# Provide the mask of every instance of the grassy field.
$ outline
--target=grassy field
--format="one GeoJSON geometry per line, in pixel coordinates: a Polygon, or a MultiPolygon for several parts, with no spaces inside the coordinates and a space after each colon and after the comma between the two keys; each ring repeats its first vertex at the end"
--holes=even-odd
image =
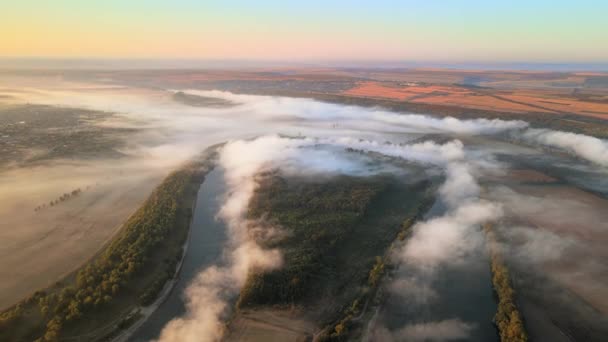
{"type": "Polygon", "coordinates": [[[126,137],[137,130],[108,127],[102,124],[113,117],[112,113],[86,109],[43,105],[0,103],[0,218],[0,277],[5,280],[0,283],[0,311],[39,289],[47,287],[79,266],[97,252],[137,208],[164,177],[168,171],[142,168],[137,162],[118,151],[125,146],[126,137]],[[82,191],[66,200],[66,194],[78,189],[82,191]]]}
{"type": "Polygon", "coordinates": [[[192,162],[182,167],[168,176],[124,225],[121,230],[103,250],[85,266],[49,288],[37,292],[22,302],[3,312],[0,319],[0,340],[13,341],[89,341],[102,340],[119,328],[125,328],[132,319],[133,310],[139,306],[151,303],[169,278],[173,276],[176,265],[182,253],[182,246],[187,234],[192,213],[192,204],[204,176],[202,172],[210,167],[208,162],[192,162]]]}
{"type": "Polygon", "coordinates": [[[136,175],[127,167],[121,168],[124,174],[106,169],[102,166],[49,166],[30,168],[17,168],[0,173],[0,215],[3,219],[0,223],[0,276],[3,280],[0,284],[0,310],[7,308],[37,290],[51,285],[79,267],[99,251],[117,232],[130,215],[134,213],[166,175],[166,171],[143,170],[136,175]],[[63,194],[80,187],[83,193],[52,206],[48,204],[63,194]],[[35,211],[42,203],[47,206],[35,211]]]}

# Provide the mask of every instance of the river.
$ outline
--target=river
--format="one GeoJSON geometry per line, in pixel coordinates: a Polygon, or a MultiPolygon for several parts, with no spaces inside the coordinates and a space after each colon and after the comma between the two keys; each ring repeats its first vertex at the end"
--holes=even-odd
{"type": "MultiPolygon", "coordinates": [[[[492,286],[490,264],[483,242],[474,248],[457,263],[439,266],[439,268],[429,273],[403,263],[394,273],[392,279],[397,283],[401,280],[402,288],[389,291],[389,296],[380,310],[377,323],[392,332],[396,340],[419,340],[419,334],[435,336],[438,340],[500,341],[492,320],[497,308],[492,286]],[[449,327],[439,322],[450,322],[449,327]],[[460,334],[464,335],[460,338],[452,338],[460,334]],[[408,325],[409,329],[401,330],[408,325]],[[412,329],[415,325],[419,329],[412,329]]],[[[441,201],[437,201],[425,216],[426,219],[442,215],[446,210],[441,201]]]]}
{"type": "Polygon", "coordinates": [[[165,325],[171,320],[184,314],[186,310],[183,298],[183,293],[194,277],[203,269],[215,264],[221,257],[226,237],[225,224],[220,220],[215,218],[222,202],[221,198],[224,194],[226,187],[224,181],[222,169],[216,168],[207,175],[198,192],[192,225],[189,245],[178,280],[171,294],[135,333],[129,341],[140,342],[156,339],[165,325]]]}
{"type": "MultiPolygon", "coordinates": [[[[492,319],[496,311],[496,305],[491,284],[489,264],[484,247],[480,246],[464,259],[464,263],[454,266],[446,266],[436,273],[431,284],[432,289],[439,296],[430,302],[414,303],[397,295],[392,295],[380,312],[381,323],[391,330],[398,329],[407,324],[425,323],[457,318],[472,326],[469,339],[475,341],[497,341],[498,337],[492,319]]],[[[216,169],[209,173],[198,191],[189,245],[179,279],[170,295],[139,329],[135,333],[129,341],[140,342],[156,339],[165,325],[172,319],[183,315],[186,310],[183,298],[183,293],[194,277],[203,269],[215,264],[220,260],[226,239],[224,222],[215,218],[221,204],[221,198],[226,189],[222,169],[216,169]]],[[[396,271],[395,278],[407,279],[416,276],[417,271],[403,266],[396,271]]],[[[445,207],[439,202],[432,207],[426,218],[443,214],[445,207]]]]}

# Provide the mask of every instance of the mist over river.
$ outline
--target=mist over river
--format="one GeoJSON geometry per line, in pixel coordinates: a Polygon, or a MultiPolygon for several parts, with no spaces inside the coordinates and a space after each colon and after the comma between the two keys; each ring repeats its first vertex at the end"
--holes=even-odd
{"type": "MultiPolygon", "coordinates": [[[[390,258],[396,269],[382,282],[388,296],[366,329],[368,335],[386,341],[462,340],[494,341],[499,339],[493,321],[497,306],[491,279],[490,264],[482,224],[493,223],[507,263],[518,265],[519,272],[536,272],[580,300],[560,301],[562,313],[581,309],[588,315],[585,323],[567,331],[580,339],[588,331],[603,333],[608,307],[608,256],[604,247],[608,241],[607,194],[608,142],[594,137],[533,127],[523,120],[460,119],[325,103],[309,99],[235,94],[226,92],[183,89],[183,94],[214,100],[214,106],[192,105],[174,100],[177,90],[109,86],[94,88],[89,85],[60,83],[50,87],[30,87],[19,99],[43,104],[92,109],[115,113],[97,125],[132,130],[128,140],[118,148],[121,158],[70,159],[69,167],[92,179],[106,172],[105,164],[120,169],[128,166],[131,177],[141,183],[144,175],[156,181],[164,174],[214,144],[226,143],[218,149],[217,166],[205,179],[198,192],[188,248],[178,280],[170,295],[134,334],[131,341],[211,341],[223,339],[233,305],[251,270],[267,272],[283,268],[283,250],[261,246],[250,232],[266,229],[280,236],[282,230],[248,218],[248,205],[259,185],[257,176],[279,170],[286,175],[319,178],[341,175],[367,177],[389,174],[403,179],[440,178],[432,211],[413,225],[410,236],[395,248],[390,258]],[[571,255],[581,256],[593,262],[584,263],[571,255]],[[152,178],[149,170],[159,171],[152,178]]],[[[45,184],[45,174],[60,174],[69,168],[63,162],[41,166],[33,176],[21,178],[0,175],[0,198],[28,198],[27,185],[45,184]]],[[[533,302],[540,297],[544,298],[533,319],[547,323],[527,328],[560,330],[572,326],[565,315],[551,312],[552,293],[544,293],[542,289],[517,300],[533,302]]],[[[0,237],[0,252],[13,248],[0,237]]],[[[516,294],[526,282],[514,282],[516,294]]],[[[31,218],[15,218],[17,223],[31,218]]]]}
{"type": "Polygon", "coordinates": [[[225,227],[222,221],[215,219],[225,191],[222,169],[215,169],[206,175],[197,195],[196,204],[191,225],[191,234],[188,242],[189,246],[185,256],[178,280],[169,296],[136,332],[132,337],[131,341],[147,341],[158,338],[161,330],[169,321],[184,314],[186,309],[183,299],[184,291],[196,275],[203,269],[220,261],[226,238],[225,233],[225,227]]]}

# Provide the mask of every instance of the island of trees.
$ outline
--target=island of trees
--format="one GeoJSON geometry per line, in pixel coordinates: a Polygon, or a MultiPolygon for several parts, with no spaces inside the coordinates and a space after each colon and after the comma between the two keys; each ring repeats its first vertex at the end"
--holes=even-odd
{"type": "Polygon", "coordinates": [[[250,204],[249,211],[250,218],[268,220],[269,224],[281,226],[287,232],[283,238],[260,242],[267,248],[279,248],[283,253],[284,265],[280,269],[267,273],[251,272],[237,302],[238,309],[254,309],[258,307],[306,307],[306,312],[314,314],[316,323],[326,328],[316,336],[320,341],[342,341],[357,335],[367,303],[375,298],[376,291],[387,268],[385,256],[392,243],[405,238],[411,226],[428,207],[429,198],[434,196],[432,181],[424,180],[409,185],[391,176],[362,177],[340,176],[319,180],[282,176],[280,171],[260,176],[260,185],[250,204]]]}

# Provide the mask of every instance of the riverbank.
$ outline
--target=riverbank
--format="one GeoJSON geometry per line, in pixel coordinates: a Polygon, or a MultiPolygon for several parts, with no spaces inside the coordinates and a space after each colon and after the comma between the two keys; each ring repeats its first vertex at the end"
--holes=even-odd
{"type": "Polygon", "coordinates": [[[85,265],[74,275],[34,295],[3,313],[0,322],[0,340],[34,340],[40,338],[46,341],[64,340],[69,341],[85,341],[107,340],[119,330],[125,328],[133,318],[143,314],[138,309],[143,305],[153,312],[154,302],[170,293],[175,274],[184,255],[184,244],[187,240],[192,216],[192,205],[204,176],[211,168],[214,150],[208,150],[203,156],[186,164],[166,177],[140,208],[131,216],[99,256],[85,265]]]}
{"type": "Polygon", "coordinates": [[[185,296],[187,290],[202,270],[218,264],[224,255],[227,239],[225,222],[217,218],[217,214],[224,201],[224,196],[227,190],[225,182],[223,170],[217,167],[209,172],[199,190],[190,230],[189,247],[182,264],[179,276],[176,280],[171,291],[158,307],[132,335],[128,340],[132,342],[145,342],[158,339],[164,327],[172,320],[188,314],[188,301],[185,296]]]}
{"type": "MultiPolygon", "coordinates": [[[[192,234],[192,227],[194,223],[194,214],[191,214],[190,217],[189,227],[187,236],[182,247],[182,255],[176,267],[173,277],[165,284],[158,297],[152,304],[135,308],[129,313],[129,317],[138,317],[128,327],[123,330],[116,336],[110,339],[113,342],[126,342],[137,332],[169,297],[175,288],[175,285],[178,283],[183,264],[187,254],[192,234]]],[[[213,170],[215,166],[211,160],[211,156],[207,156],[201,170],[202,175],[202,179],[199,185],[199,189],[203,185],[209,172],[213,170]]],[[[194,193],[194,197],[191,201],[192,213],[197,206],[198,190],[194,193]]]]}
{"type": "MultiPolygon", "coordinates": [[[[129,315],[132,315],[139,318],[132,324],[124,330],[121,331],[116,337],[112,338],[112,342],[125,342],[140,328],[144,325],[151,316],[170,295],[179,279],[179,277],[183,264],[185,258],[187,254],[192,233],[193,216],[191,216],[190,223],[190,228],[186,239],[182,247],[183,252],[175,271],[174,275],[170,281],[166,283],[158,298],[151,305],[144,307],[134,308],[129,315]]],[[[196,196],[192,202],[192,208],[196,208],[197,197],[196,196]]],[[[208,173],[211,169],[207,171],[208,173]]]]}

